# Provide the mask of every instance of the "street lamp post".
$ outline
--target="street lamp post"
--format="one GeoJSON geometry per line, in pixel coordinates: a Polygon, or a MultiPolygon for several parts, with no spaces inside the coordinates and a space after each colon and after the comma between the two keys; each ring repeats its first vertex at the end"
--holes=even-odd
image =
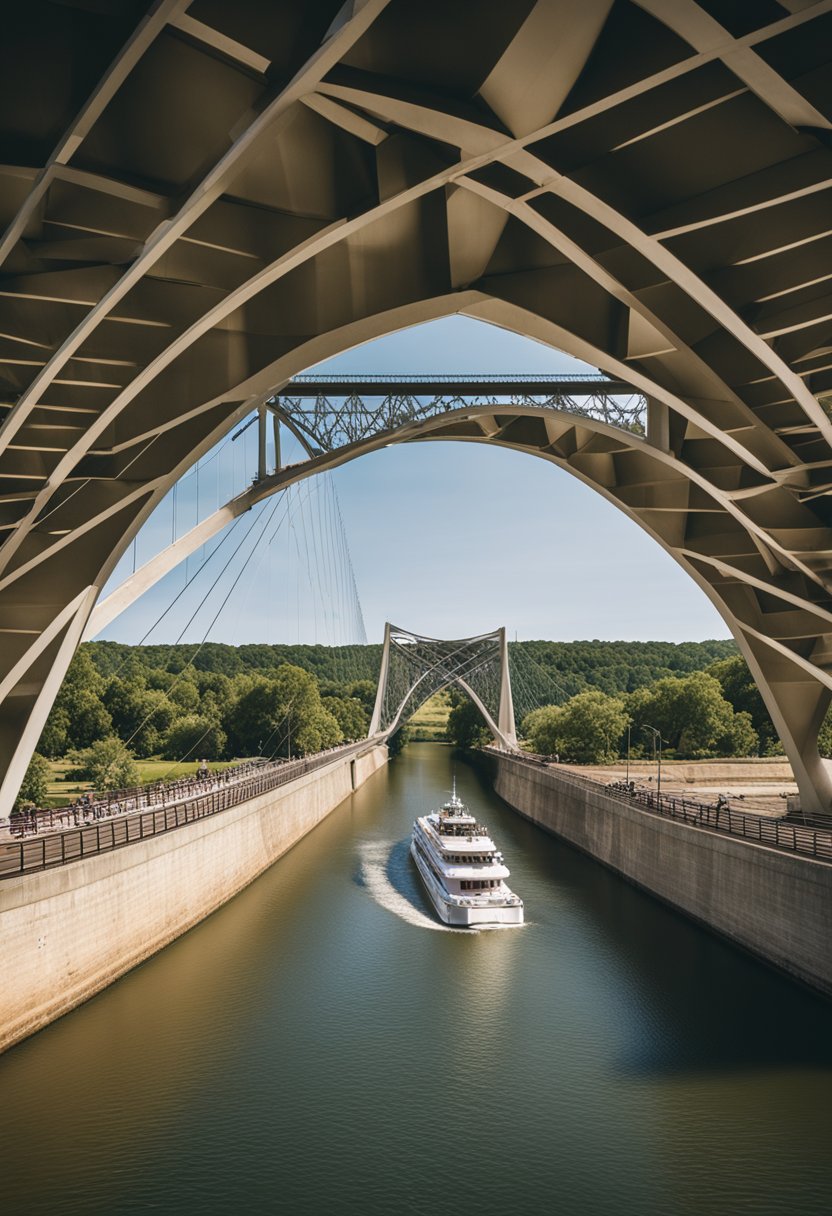
{"type": "Polygon", "coordinates": [[[626,765],[626,782],[629,786],[630,757],[631,743],[631,724],[628,723],[627,732],[627,742],[626,765]]]}
{"type": "Polygon", "coordinates": [[[654,755],[657,759],[657,797],[660,801],[661,785],[661,751],[662,737],[658,729],[648,724],[643,724],[643,729],[651,731],[653,738],[654,755]]]}

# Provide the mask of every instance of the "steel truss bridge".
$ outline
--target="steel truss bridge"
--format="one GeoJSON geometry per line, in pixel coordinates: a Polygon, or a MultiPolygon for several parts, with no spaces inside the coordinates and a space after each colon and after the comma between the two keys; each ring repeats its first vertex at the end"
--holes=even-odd
{"type": "Polygon", "coordinates": [[[832,0],[582,0],[454,1],[237,0],[234,4],[171,0],[109,6],[12,0],[3,7],[4,164],[0,165],[0,738],[0,813],[7,809],[101,588],[139,528],[185,470],[255,410],[280,411],[313,452],[300,469],[260,470],[257,494],[394,442],[437,438],[501,444],[551,460],[614,502],[671,553],[719,609],[749,663],[787,750],[808,813],[832,806],[832,777],[817,752],[817,733],[832,694],[832,426],[820,399],[832,390],[832,0]],[[330,388],[305,398],[296,377],[322,360],[388,332],[455,313],[500,325],[567,351],[643,397],[643,434],[632,417],[601,417],[579,402],[493,401],[488,386],[451,408],[430,408],[434,390],[396,387],[357,424],[330,388]]]}
{"type": "Polygon", "coordinates": [[[287,384],[272,402],[275,414],[285,421],[312,457],[405,425],[467,407],[517,406],[559,410],[576,416],[587,417],[643,435],[645,427],[646,399],[624,382],[614,382],[605,377],[540,375],[486,376],[463,375],[327,376],[318,374],[298,377],[287,384]]]}

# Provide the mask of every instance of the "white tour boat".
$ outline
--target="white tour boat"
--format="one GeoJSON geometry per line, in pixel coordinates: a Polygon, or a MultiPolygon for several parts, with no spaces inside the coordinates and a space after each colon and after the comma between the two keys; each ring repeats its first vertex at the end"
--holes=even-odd
{"type": "Polygon", "coordinates": [[[456,794],[455,782],[452,797],[439,810],[418,818],[414,824],[411,852],[424,884],[441,919],[448,924],[458,926],[489,925],[521,925],[524,919],[523,901],[507,887],[505,880],[510,872],[485,827],[479,825],[456,794]]]}

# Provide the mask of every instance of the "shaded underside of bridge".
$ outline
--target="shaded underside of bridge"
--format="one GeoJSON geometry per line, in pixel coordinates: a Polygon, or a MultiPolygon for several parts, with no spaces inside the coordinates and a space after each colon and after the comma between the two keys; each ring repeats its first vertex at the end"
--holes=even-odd
{"type": "Polygon", "coordinates": [[[832,2],[797,0],[445,0],[120,2],[105,6],[11,0],[3,8],[0,197],[0,527],[0,767],[7,771],[0,812],[15,788],[97,595],[130,540],[176,479],[222,435],[306,368],[346,348],[401,327],[458,312],[510,328],[581,357],[647,399],[647,433],[550,406],[478,403],[385,426],[313,454],[302,476],[390,442],[427,438],[495,442],[544,456],[592,485],[644,527],[687,569],[724,615],[753,670],[795,767],[805,806],[828,810],[832,789],[815,740],[832,689],[832,430],[819,398],[832,388],[832,2]]]}

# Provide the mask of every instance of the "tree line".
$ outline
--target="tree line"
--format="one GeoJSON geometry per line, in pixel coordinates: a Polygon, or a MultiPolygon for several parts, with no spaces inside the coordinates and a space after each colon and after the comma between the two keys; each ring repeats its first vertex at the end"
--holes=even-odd
{"type": "Polygon", "coordinates": [[[197,668],[180,654],[159,655],[158,648],[121,648],[117,663],[109,643],[82,646],[73,659],[47,721],[17,803],[43,802],[49,773],[48,760],[69,760],[71,779],[90,780],[99,789],[138,785],[137,759],[156,757],[173,761],[200,760],[217,761],[254,756],[273,758],[304,755],[365,736],[375,697],[375,682],[365,679],[341,681],[318,677],[311,671],[286,661],[259,669],[243,668],[235,674],[197,668]],[[167,665],[155,665],[160,657],[167,665]]]}
{"type": "MultiPolygon", "coordinates": [[[[73,777],[115,787],[137,782],[136,758],[159,757],[173,761],[199,759],[218,761],[252,755],[281,756],[304,754],[366,735],[374,700],[382,649],[380,645],[330,647],[256,644],[234,646],[222,643],[130,646],[114,642],[95,642],[82,645],[73,659],[41,737],[20,799],[37,801],[49,771],[45,760],[70,759],[73,777]]],[[[676,678],[737,654],[733,643],[724,641],[681,644],[589,641],[565,643],[539,641],[510,643],[510,661],[522,671],[524,689],[531,703],[544,707],[552,701],[554,685],[573,697],[592,690],[613,698],[628,695],[663,678],[676,678]]],[[[393,743],[394,749],[405,744],[406,730],[393,743]]]]}
{"type": "MultiPolygon", "coordinates": [[[[519,669],[532,700],[541,705],[551,700],[556,685],[568,697],[593,686],[609,694],[631,691],[666,676],[680,675],[705,668],[713,662],[736,654],[736,645],[728,639],[686,643],[609,641],[594,640],[569,642],[533,641],[509,642],[510,663],[519,669]]],[[[303,668],[321,680],[343,683],[360,680],[377,682],[383,649],[379,644],[329,647],[321,645],[257,644],[234,645],[222,643],[145,645],[135,646],[109,641],[86,643],[82,648],[105,678],[119,673],[127,661],[135,660],[144,668],[176,673],[185,669],[230,676],[273,670],[285,662],[303,668]]]]}
{"type": "MultiPolygon", "coordinates": [[[[782,749],[772,721],[744,659],[736,653],[687,674],[665,676],[627,692],[609,694],[597,688],[584,689],[561,704],[546,704],[528,713],[519,725],[519,733],[529,749],[540,754],[558,755],[561,760],[585,764],[612,763],[628,753],[634,758],[653,754],[654,732],[660,734],[662,749],[669,756],[694,759],[781,754],[782,749]]],[[[472,702],[454,694],[455,703],[448,720],[448,738],[457,744],[466,747],[482,745],[490,736],[472,702]]],[[[832,757],[832,722],[828,717],[819,738],[820,754],[832,757]]]]}
{"type": "MultiPolygon", "coordinates": [[[[138,758],[156,756],[173,761],[192,756],[214,760],[257,754],[302,754],[365,734],[374,702],[382,649],[379,645],[330,647],[254,644],[235,646],[220,643],[134,646],[107,641],[83,644],[73,658],[36,750],[50,760],[74,755],[108,738],[117,738],[138,758]]],[[[552,700],[553,679],[574,694],[595,688],[614,696],[662,678],[696,670],[734,651],[733,642],[681,643],[571,642],[527,642],[510,644],[511,663],[522,668],[523,687],[532,704],[544,706],[552,700]]]]}
{"type": "Polygon", "coordinates": [[[149,665],[140,654],[130,654],[111,674],[103,675],[88,647],[81,647],[74,657],[40,739],[37,751],[49,758],[63,757],[114,734],[139,758],[155,756],[176,761],[190,755],[215,760],[259,754],[296,755],[316,751],[365,734],[376,690],[371,680],[357,680],[344,683],[318,678],[308,670],[286,662],[269,668],[232,675],[175,664],[165,667],[149,665]]]}

